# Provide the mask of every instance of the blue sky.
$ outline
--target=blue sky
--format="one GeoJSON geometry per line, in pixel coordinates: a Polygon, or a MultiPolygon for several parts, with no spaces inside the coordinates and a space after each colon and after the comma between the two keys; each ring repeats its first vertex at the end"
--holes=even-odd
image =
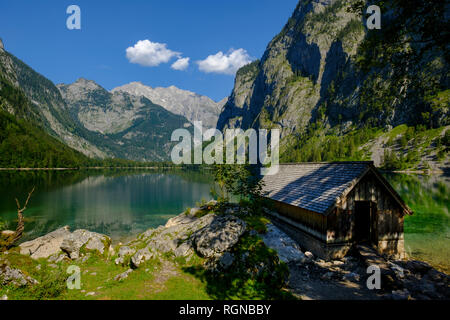
{"type": "Polygon", "coordinates": [[[268,43],[283,27],[295,8],[298,0],[171,0],[89,1],[75,0],[69,1],[57,0],[51,1],[1,0],[0,5],[0,34],[6,49],[55,83],[71,83],[81,77],[93,80],[109,90],[115,87],[134,81],[139,81],[151,87],[172,85],[209,96],[218,101],[231,93],[234,81],[233,71],[241,64],[261,57],[268,43]],[[67,7],[73,4],[81,8],[81,30],[67,30],[66,21],[69,16],[66,12],[67,7]]]}

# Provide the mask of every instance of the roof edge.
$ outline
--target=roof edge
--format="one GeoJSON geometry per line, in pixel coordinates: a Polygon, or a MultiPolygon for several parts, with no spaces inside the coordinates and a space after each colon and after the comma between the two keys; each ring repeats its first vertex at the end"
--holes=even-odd
{"type": "Polygon", "coordinates": [[[322,214],[329,215],[332,210],[337,207],[338,200],[345,198],[354,188],[360,181],[364,176],[370,172],[373,172],[375,176],[379,181],[387,190],[393,197],[396,202],[401,206],[403,210],[403,214],[413,215],[413,212],[403,200],[393,187],[390,184],[380,173],[377,168],[376,168],[373,163],[357,178],[353,180],[350,187],[345,190],[327,210],[322,214]]]}

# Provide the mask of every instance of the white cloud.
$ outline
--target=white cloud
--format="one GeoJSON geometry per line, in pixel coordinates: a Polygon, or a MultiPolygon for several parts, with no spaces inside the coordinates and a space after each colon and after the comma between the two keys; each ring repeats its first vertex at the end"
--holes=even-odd
{"type": "Polygon", "coordinates": [[[171,58],[175,56],[179,57],[181,53],[173,51],[167,48],[167,45],[163,43],[152,42],[148,40],[140,40],[132,47],[126,48],[126,56],[130,62],[144,66],[151,67],[157,66],[163,63],[169,62],[171,58]]]}
{"type": "Polygon", "coordinates": [[[171,65],[171,67],[172,69],[181,71],[186,70],[189,65],[190,58],[180,58],[175,62],[171,65]]]}
{"type": "Polygon", "coordinates": [[[238,69],[252,61],[246,50],[242,49],[230,50],[226,55],[221,51],[214,55],[210,55],[204,60],[197,61],[200,71],[208,73],[219,73],[233,75],[237,72],[238,69]]]}

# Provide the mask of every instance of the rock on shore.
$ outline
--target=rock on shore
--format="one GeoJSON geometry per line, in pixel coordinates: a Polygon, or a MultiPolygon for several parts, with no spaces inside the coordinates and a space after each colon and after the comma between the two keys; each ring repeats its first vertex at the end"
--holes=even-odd
{"type": "Polygon", "coordinates": [[[118,257],[115,261],[118,264],[125,264],[129,261],[131,268],[137,268],[144,262],[165,253],[173,253],[175,257],[182,257],[189,258],[195,253],[202,257],[213,260],[218,260],[235,245],[246,230],[246,223],[240,219],[232,215],[217,215],[213,213],[208,213],[202,216],[196,216],[201,208],[194,208],[188,213],[184,213],[169,220],[165,226],[161,226],[155,229],[150,229],[142,234],[135,240],[119,248],[118,257]]]}
{"type": "Polygon", "coordinates": [[[102,254],[110,249],[111,240],[108,236],[93,232],[81,229],[75,231],[71,234],[69,227],[65,226],[39,238],[23,243],[19,246],[21,254],[30,255],[32,259],[47,258],[57,256],[61,259],[65,254],[69,258],[74,260],[79,258],[83,253],[79,251],[94,251],[96,250],[102,254]]]}
{"type": "MultiPolygon", "coordinates": [[[[214,272],[226,272],[230,270],[248,273],[250,277],[256,274],[272,274],[280,260],[288,264],[290,272],[289,289],[294,294],[299,293],[301,297],[311,297],[317,299],[353,298],[372,299],[450,299],[450,277],[423,262],[410,260],[392,260],[366,248],[355,248],[352,255],[335,261],[325,261],[302,249],[295,241],[271,223],[265,224],[265,231],[256,231],[247,218],[248,211],[236,205],[229,205],[221,214],[215,213],[213,208],[215,203],[211,202],[200,208],[194,208],[171,219],[163,226],[145,231],[129,242],[112,249],[111,240],[108,236],[82,229],[71,232],[68,227],[63,227],[44,236],[21,244],[19,248],[21,254],[29,255],[32,259],[47,258],[49,262],[57,263],[63,260],[70,261],[80,259],[84,260],[95,251],[105,258],[105,263],[113,263],[126,267],[125,271],[110,278],[115,281],[124,281],[136,270],[152,259],[163,260],[170,256],[188,261],[195,257],[203,258],[204,268],[214,272]],[[264,246],[274,250],[278,254],[269,259],[254,256],[249,259],[251,252],[236,246],[244,235],[249,239],[255,239],[264,246]],[[381,268],[382,284],[381,290],[368,290],[366,284],[368,276],[367,267],[374,264],[381,268]]],[[[35,285],[37,281],[29,277],[23,271],[10,267],[5,261],[0,261],[0,285],[13,284],[18,286],[35,285]]],[[[7,258],[7,252],[2,256],[7,258]]]]}

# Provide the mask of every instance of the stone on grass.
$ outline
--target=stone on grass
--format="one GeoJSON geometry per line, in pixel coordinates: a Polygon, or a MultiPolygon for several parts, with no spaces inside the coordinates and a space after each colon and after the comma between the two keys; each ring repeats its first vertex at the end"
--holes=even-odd
{"type": "Polygon", "coordinates": [[[113,279],[116,281],[121,281],[127,278],[128,278],[129,274],[133,272],[133,270],[132,269],[128,269],[128,270],[118,275],[113,279]]]}
{"type": "Polygon", "coordinates": [[[70,234],[69,236],[65,237],[61,245],[61,249],[69,255],[72,260],[78,259],[80,256],[80,250],[83,246],[87,250],[95,251],[95,250],[103,254],[105,250],[109,250],[111,240],[108,236],[93,232],[87,231],[88,230],[79,229],[70,234]]]}
{"type": "Polygon", "coordinates": [[[128,246],[122,246],[124,247],[120,247],[118,253],[118,258],[115,259],[115,264],[117,265],[126,263],[125,262],[125,258],[128,256],[135,254],[136,250],[131,248],[128,246]]]}
{"type": "Polygon", "coordinates": [[[141,249],[136,252],[132,257],[130,263],[131,261],[131,267],[133,268],[137,268],[143,263],[146,261],[147,261],[154,257],[154,253],[147,247],[148,248],[141,249]]]}
{"type": "Polygon", "coordinates": [[[308,258],[303,254],[299,248],[298,244],[287,235],[278,228],[272,224],[267,224],[267,232],[263,236],[263,240],[266,246],[276,251],[280,260],[286,263],[294,262],[297,263],[304,263],[308,258]]]}
{"type": "Polygon", "coordinates": [[[19,287],[38,284],[38,281],[24,274],[21,270],[12,268],[5,264],[1,265],[0,266],[0,285],[5,286],[9,284],[19,287]]]}
{"type": "Polygon", "coordinates": [[[60,251],[60,247],[64,239],[71,234],[68,226],[64,227],[56,230],[44,236],[37,238],[33,240],[22,243],[19,247],[20,249],[20,253],[26,255],[30,255],[32,259],[47,258],[57,253],[60,251]]]}
{"type": "Polygon", "coordinates": [[[215,216],[210,224],[199,230],[192,236],[194,248],[200,255],[207,258],[218,257],[233,247],[239,240],[239,239],[246,229],[246,223],[240,219],[234,216],[215,216]]]}

